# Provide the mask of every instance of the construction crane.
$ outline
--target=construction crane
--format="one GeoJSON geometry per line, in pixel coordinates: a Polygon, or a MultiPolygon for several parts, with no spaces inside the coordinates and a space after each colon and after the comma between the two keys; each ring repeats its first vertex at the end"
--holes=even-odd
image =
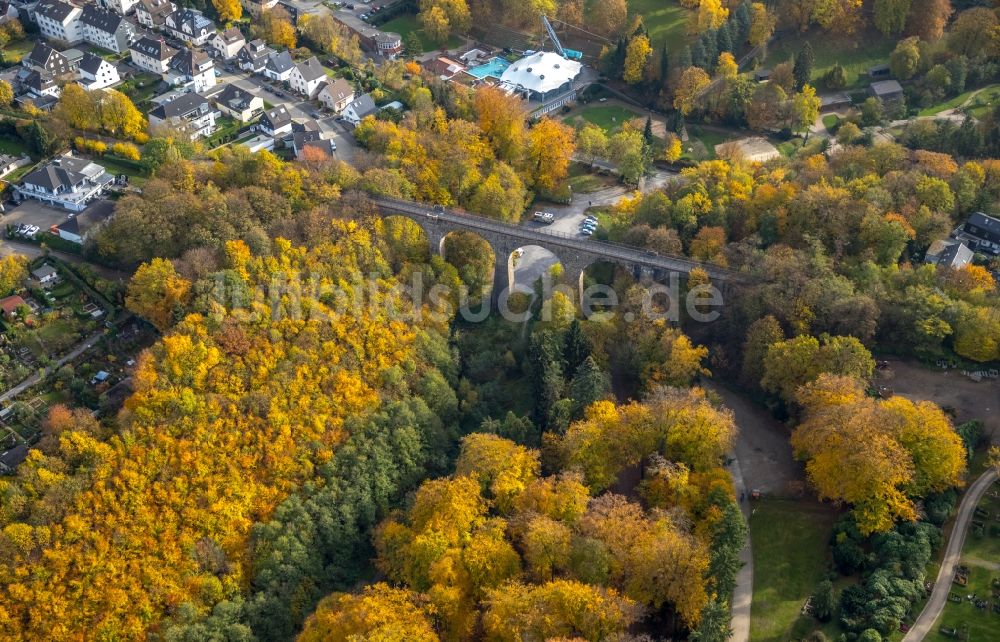
{"type": "Polygon", "coordinates": [[[562,46],[558,38],[552,25],[546,16],[543,13],[542,18],[543,23],[550,38],[558,53],[565,58],[569,59],[578,60],[582,59],[583,54],[581,51],[565,48],[562,46]]]}

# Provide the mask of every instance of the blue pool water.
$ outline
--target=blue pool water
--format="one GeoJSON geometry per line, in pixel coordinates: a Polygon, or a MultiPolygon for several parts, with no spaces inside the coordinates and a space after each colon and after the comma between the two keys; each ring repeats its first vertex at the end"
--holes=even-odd
{"type": "Polygon", "coordinates": [[[511,64],[506,59],[499,57],[493,57],[490,61],[484,64],[469,68],[468,73],[480,79],[492,76],[499,79],[502,74],[511,64]]]}

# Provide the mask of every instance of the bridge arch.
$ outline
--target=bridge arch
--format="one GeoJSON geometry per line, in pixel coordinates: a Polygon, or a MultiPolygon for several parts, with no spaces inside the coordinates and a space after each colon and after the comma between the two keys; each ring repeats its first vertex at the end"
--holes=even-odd
{"type": "MultiPolygon", "coordinates": [[[[444,233],[438,242],[437,251],[444,259],[455,267],[462,281],[469,287],[470,298],[478,300],[497,288],[497,278],[494,267],[500,257],[499,253],[486,238],[474,231],[458,229],[444,233]]],[[[499,287],[506,287],[507,280],[505,278],[499,287]]]]}
{"type": "Polygon", "coordinates": [[[422,263],[428,261],[431,250],[427,233],[421,226],[410,217],[399,215],[391,215],[383,217],[384,241],[388,249],[387,259],[394,270],[399,271],[404,263],[422,263]]]}

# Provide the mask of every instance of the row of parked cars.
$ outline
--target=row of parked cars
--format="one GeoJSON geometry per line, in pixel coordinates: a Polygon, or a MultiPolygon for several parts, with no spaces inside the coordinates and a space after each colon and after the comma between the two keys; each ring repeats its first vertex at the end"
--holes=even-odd
{"type": "Polygon", "coordinates": [[[598,219],[593,216],[588,216],[581,222],[580,229],[580,233],[585,236],[592,236],[598,227],[598,219]]]}
{"type": "Polygon", "coordinates": [[[34,238],[40,232],[40,227],[36,225],[20,224],[14,229],[14,234],[27,238],[34,238]]]}

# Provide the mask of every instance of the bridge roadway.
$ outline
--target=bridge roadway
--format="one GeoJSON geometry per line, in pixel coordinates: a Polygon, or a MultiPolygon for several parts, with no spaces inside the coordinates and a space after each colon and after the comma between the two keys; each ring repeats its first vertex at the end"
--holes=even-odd
{"type": "Polygon", "coordinates": [[[599,261],[613,262],[631,270],[637,277],[646,276],[656,279],[671,273],[688,273],[695,268],[703,269],[713,282],[722,286],[748,281],[747,275],[723,268],[682,257],[660,254],[624,245],[530,227],[509,224],[493,219],[454,210],[435,211],[434,207],[409,201],[372,196],[372,201],[386,214],[404,216],[414,221],[425,231],[433,251],[441,253],[444,237],[455,231],[468,231],[476,233],[487,241],[493,249],[497,262],[497,277],[505,278],[504,285],[511,284],[512,270],[509,260],[512,252],[520,246],[537,245],[553,253],[559,260],[568,281],[574,284],[588,266],[599,261]]]}

